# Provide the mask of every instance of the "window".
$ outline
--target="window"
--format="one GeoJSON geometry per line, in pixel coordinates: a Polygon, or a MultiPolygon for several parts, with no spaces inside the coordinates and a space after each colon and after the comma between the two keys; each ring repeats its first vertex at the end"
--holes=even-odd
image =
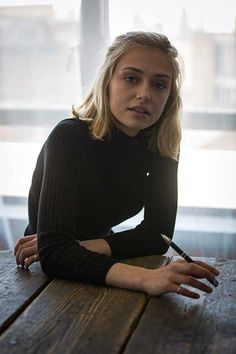
{"type": "MultiPolygon", "coordinates": [[[[0,73],[1,77],[0,98],[0,248],[12,247],[16,238],[23,233],[27,218],[27,197],[32,174],[38,153],[44,140],[55,124],[69,115],[72,104],[79,103],[89,87],[96,71],[105,48],[118,34],[133,30],[148,30],[165,33],[179,50],[185,62],[185,76],[183,88],[183,134],[179,172],[179,209],[176,226],[175,238],[194,255],[212,256],[216,255],[225,256],[224,251],[227,247],[229,253],[225,255],[235,259],[235,250],[232,246],[236,235],[236,190],[234,186],[236,176],[236,2],[232,0],[220,0],[216,2],[212,0],[168,0],[164,1],[154,0],[86,0],[48,1],[18,0],[6,1],[0,0],[0,73]]],[[[125,223],[125,227],[133,227],[135,222],[139,222],[138,217],[125,223]]]]}
{"type": "Polygon", "coordinates": [[[27,197],[36,160],[42,145],[51,130],[59,121],[69,117],[72,104],[78,104],[89,87],[107,43],[109,35],[108,22],[108,0],[102,0],[28,0],[14,0],[8,1],[0,0],[0,75],[1,79],[0,94],[0,240],[0,249],[12,248],[17,238],[22,235],[27,224],[27,197]]]}
{"type": "MultiPolygon", "coordinates": [[[[118,33],[134,30],[156,31],[166,34],[178,49],[185,63],[185,74],[183,88],[183,135],[179,168],[179,208],[176,226],[175,239],[188,249],[193,255],[210,256],[223,256],[235,258],[236,250],[233,246],[236,235],[236,193],[234,185],[236,178],[236,53],[236,3],[232,0],[222,1],[200,0],[202,1],[182,0],[176,1],[170,0],[164,1],[148,0],[144,2],[140,0],[120,1],[110,0],[110,34],[112,40],[118,33]]],[[[133,226],[132,218],[129,226],[133,226]]]]}
{"type": "Polygon", "coordinates": [[[0,1],[0,74],[1,78],[0,95],[0,200],[0,248],[12,248],[16,238],[22,235],[27,224],[27,196],[36,159],[43,142],[56,123],[69,115],[72,104],[81,100],[81,84],[79,47],[80,43],[80,1],[67,1],[65,6],[61,1],[0,1]]]}

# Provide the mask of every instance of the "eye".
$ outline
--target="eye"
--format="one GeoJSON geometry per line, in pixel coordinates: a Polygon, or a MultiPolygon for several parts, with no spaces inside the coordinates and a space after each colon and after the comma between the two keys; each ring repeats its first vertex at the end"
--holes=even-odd
{"type": "Polygon", "coordinates": [[[136,83],[138,80],[138,78],[132,75],[127,75],[127,77],[126,75],[124,79],[128,82],[131,83],[136,83]]]}
{"type": "Polygon", "coordinates": [[[156,81],[158,82],[154,82],[153,85],[156,89],[161,90],[165,90],[167,88],[167,84],[164,82],[156,81]]]}

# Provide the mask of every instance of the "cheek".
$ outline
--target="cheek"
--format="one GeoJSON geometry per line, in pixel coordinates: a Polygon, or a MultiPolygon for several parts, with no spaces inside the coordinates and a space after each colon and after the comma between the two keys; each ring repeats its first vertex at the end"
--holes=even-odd
{"type": "Polygon", "coordinates": [[[160,116],[164,110],[167,102],[167,100],[163,100],[157,99],[155,102],[155,110],[157,115],[160,116]]]}
{"type": "Polygon", "coordinates": [[[155,114],[157,118],[157,120],[161,117],[165,109],[166,105],[168,101],[169,96],[165,96],[167,97],[162,97],[160,100],[160,96],[156,101],[155,103],[156,109],[156,114],[155,114]]]}
{"type": "Polygon", "coordinates": [[[108,91],[108,95],[109,101],[110,110],[113,111],[114,101],[115,96],[114,91],[112,86],[110,86],[108,91]]]}
{"type": "Polygon", "coordinates": [[[168,98],[166,98],[163,104],[163,110],[164,110],[167,104],[168,100],[168,98]]]}
{"type": "Polygon", "coordinates": [[[111,89],[109,91],[109,103],[111,111],[116,112],[125,107],[125,101],[124,96],[122,90],[118,90],[117,88],[113,89],[111,86],[111,89]]]}
{"type": "Polygon", "coordinates": [[[116,97],[112,91],[110,91],[109,100],[110,109],[113,114],[114,112],[115,111],[116,111],[117,102],[116,101],[116,97]]]}
{"type": "Polygon", "coordinates": [[[169,97],[170,94],[166,95],[166,96],[162,98],[162,101],[160,105],[162,112],[164,110],[168,101],[169,97]]]}
{"type": "Polygon", "coordinates": [[[113,116],[117,119],[118,119],[118,118],[121,114],[122,110],[121,103],[119,101],[119,97],[116,96],[118,95],[111,95],[110,98],[109,102],[110,108],[110,110],[113,116]]]}

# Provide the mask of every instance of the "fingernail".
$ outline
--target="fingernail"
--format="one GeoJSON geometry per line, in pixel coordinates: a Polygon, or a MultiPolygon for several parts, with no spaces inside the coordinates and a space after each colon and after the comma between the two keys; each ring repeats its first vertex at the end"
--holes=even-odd
{"type": "Polygon", "coordinates": [[[219,275],[219,271],[216,269],[214,269],[214,273],[215,275],[219,275]]]}
{"type": "Polygon", "coordinates": [[[220,284],[218,282],[215,278],[211,280],[211,283],[216,287],[220,284]]]}

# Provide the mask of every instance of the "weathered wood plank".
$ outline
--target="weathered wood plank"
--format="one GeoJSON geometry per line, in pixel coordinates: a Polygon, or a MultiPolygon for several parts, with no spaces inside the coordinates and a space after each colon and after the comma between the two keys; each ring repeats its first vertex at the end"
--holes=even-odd
{"type": "Polygon", "coordinates": [[[12,251],[1,251],[0,254],[0,333],[1,333],[37,295],[49,282],[48,278],[42,273],[39,263],[32,265],[29,270],[22,269],[16,265],[15,258],[12,251]]]}
{"type": "MultiPolygon", "coordinates": [[[[130,334],[137,323],[146,305],[148,297],[142,293],[108,287],[97,287],[69,281],[57,280],[52,281],[49,285],[4,333],[0,340],[0,350],[1,354],[28,353],[53,353],[58,354],[62,353],[97,354],[106,354],[120,353],[130,334]]],[[[166,262],[166,257],[148,257],[130,260],[129,263],[155,268],[166,262]]]]}
{"type": "Polygon", "coordinates": [[[214,290],[212,294],[205,294],[201,293],[201,298],[198,300],[189,299],[175,294],[170,294],[160,297],[152,297],[149,302],[137,327],[124,351],[127,354],[156,354],[163,353],[188,354],[186,353],[197,354],[201,353],[208,354],[219,354],[224,353],[231,354],[236,353],[236,260],[219,260],[198,258],[218,267],[221,273],[218,279],[220,283],[218,287],[214,290]]]}
{"type": "Polygon", "coordinates": [[[122,260],[122,262],[128,264],[143,267],[150,269],[153,269],[158,268],[171,262],[173,258],[174,257],[161,256],[157,256],[153,255],[155,256],[150,256],[134,258],[129,259],[125,260],[122,260]]]}

